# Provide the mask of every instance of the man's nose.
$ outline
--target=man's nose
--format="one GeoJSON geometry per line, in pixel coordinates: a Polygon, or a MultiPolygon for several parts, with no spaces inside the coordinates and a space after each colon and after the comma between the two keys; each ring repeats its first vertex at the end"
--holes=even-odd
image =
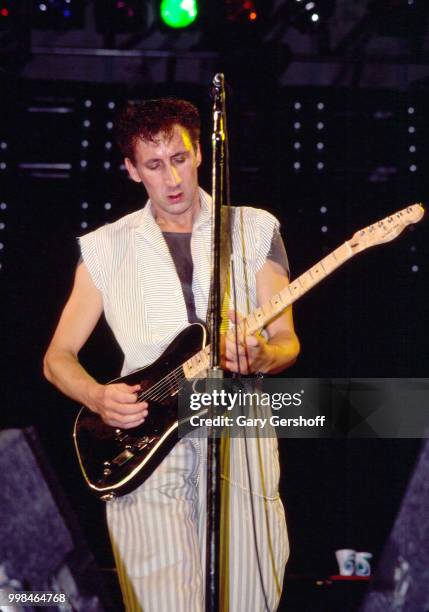
{"type": "Polygon", "coordinates": [[[167,166],[166,171],[166,182],[168,186],[170,186],[174,187],[180,184],[181,181],[179,173],[177,169],[174,165],[171,164],[167,166]]]}

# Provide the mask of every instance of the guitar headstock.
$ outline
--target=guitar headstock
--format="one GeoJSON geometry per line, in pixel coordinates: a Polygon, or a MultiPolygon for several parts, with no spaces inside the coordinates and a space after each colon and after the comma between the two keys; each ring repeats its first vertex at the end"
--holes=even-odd
{"type": "Polygon", "coordinates": [[[408,225],[416,223],[421,220],[424,214],[424,209],[421,204],[416,203],[389,216],[355,233],[348,243],[353,252],[357,253],[369,247],[390,241],[397,237],[408,225]]]}

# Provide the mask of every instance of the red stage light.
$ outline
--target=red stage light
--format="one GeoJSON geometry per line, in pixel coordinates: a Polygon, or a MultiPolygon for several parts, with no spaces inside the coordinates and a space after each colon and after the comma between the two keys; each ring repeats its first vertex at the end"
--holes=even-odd
{"type": "Polygon", "coordinates": [[[3,17],[7,17],[9,14],[9,10],[6,8],[2,8],[4,9],[1,9],[0,13],[3,17]]]}

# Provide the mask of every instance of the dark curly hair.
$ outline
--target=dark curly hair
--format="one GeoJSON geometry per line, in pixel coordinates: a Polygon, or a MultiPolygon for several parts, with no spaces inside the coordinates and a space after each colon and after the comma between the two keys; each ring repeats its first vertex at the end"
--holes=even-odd
{"type": "Polygon", "coordinates": [[[115,130],[117,143],[122,154],[135,163],[135,145],[139,139],[154,142],[157,135],[162,133],[169,137],[172,133],[174,125],[177,124],[187,129],[194,147],[198,144],[200,133],[200,117],[197,108],[191,103],[185,100],[170,98],[161,98],[163,99],[147,100],[137,103],[130,103],[117,115],[115,130]]]}

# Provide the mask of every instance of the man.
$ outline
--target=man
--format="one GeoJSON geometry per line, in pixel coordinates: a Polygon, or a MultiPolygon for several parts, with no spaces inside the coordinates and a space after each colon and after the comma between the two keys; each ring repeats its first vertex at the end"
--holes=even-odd
{"type": "MultiPolygon", "coordinates": [[[[206,319],[209,285],[211,220],[209,196],[198,186],[198,168],[201,162],[199,113],[193,105],[183,100],[161,99],[128,106],[118,118],[117,139],[131,180],[143,183],[150,199],[144,208],[80,238],[82,261],[78,266],[73,288],[45,357],[45,376],[63,392],[96,413],[109,425],[126,429],[142,424],[150,409],[149,403],[136,401],[139,387],[122,383],[103,385],[90,376],[78,361],[78,354],[103,312],[124,353],[123,374],[152,363],[189,322],[206,319]]],[[[107,519],[127,611],[202,611],[204,598],[205,480],[205,440],[189,438],[181,440],[147,481],[133,492],[107,504],[107,519]]],[[[278,462],[276,440],[265,438],[257,448],[255,440],[245,449],[242,440],[234,440],[231,447],[231,471],[222,478],[230,483],[229,610],[275,610],[288,550],[283,508],[278,497],[278,462]],[[249,451],[256,476],[251,482],[244,468],[244,451],[249,451]],[[255,520],[258,530],[268,521],[268,536],[254,533],[255,520]]],[[[233,233],[236,310],[245,313],[249,304],[252,309],[288,285],[287,262],[274,216],[258,209],[236,209],[233,233]]],[[[290,309],[267,325],[266,334],[238,338],[238,348],[232,331],[227,334],[223,351],[223,366],[233,372],[279,372],[295,362],[299,350],[290,309]]]]}

